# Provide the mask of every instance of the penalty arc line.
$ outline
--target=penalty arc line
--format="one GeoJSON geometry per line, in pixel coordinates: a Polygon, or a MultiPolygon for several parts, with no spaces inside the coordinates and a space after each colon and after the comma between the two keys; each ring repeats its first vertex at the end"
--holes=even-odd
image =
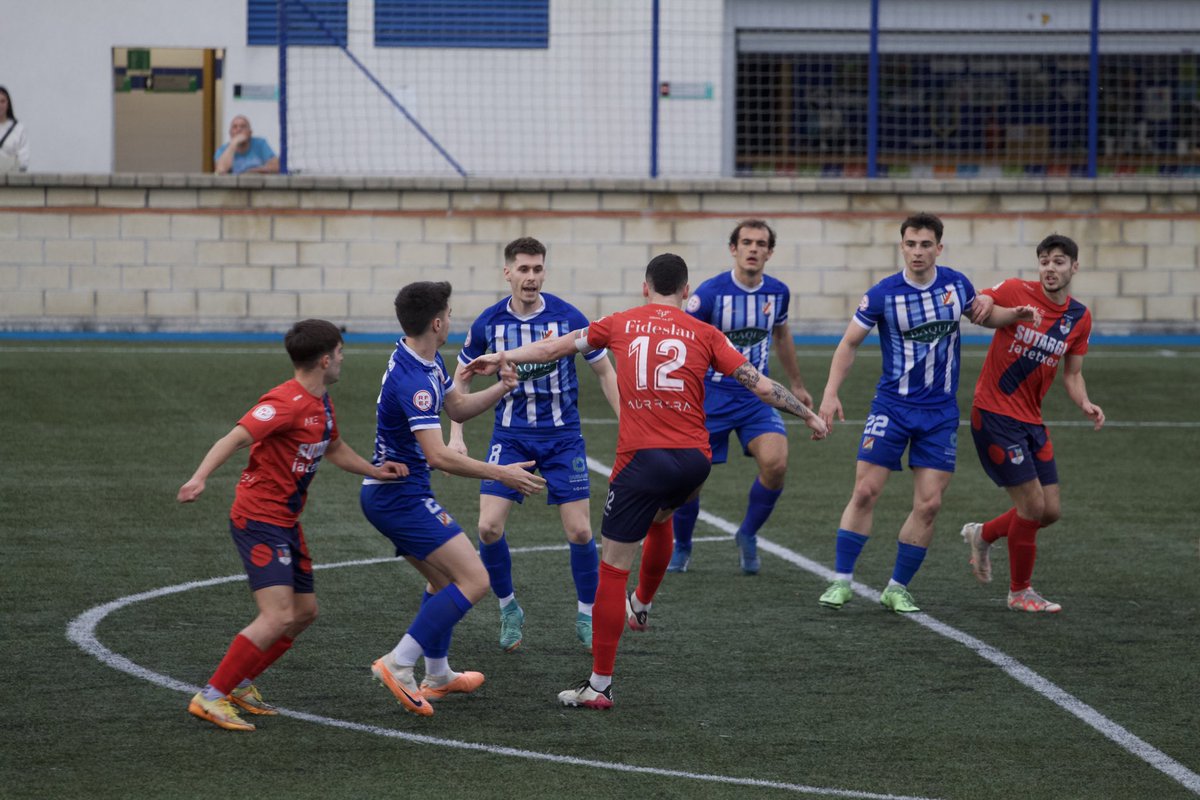
{"type": "MultiPolygon", "coordinates": [[[[603,761],[430,736],[332,718],[277,706],[280,715],[335,728],[402,740],[408,742],[565,765],[747,787],[774,789],[819,796],[863,800],[935,800],[927,797],[878,793],[749,778],[691,772],[603,761]]],[[[245,575],[231,575],[169,586],[123,597],[87,610],[68,623],[67,638],[88,654],[111,668],[165,688],[188,694],[200,691],[199,687],[146,668],[109,649],[97,639],[96,628],[109,614],[136,603],[193,590],[244,580],[245,575]]],[[[361,566],[400,561],[396,558],[374,558],[314,566],[319,569],[361,566]]],[[[565,550],[564,545],[512,548],[513,553],[565,550]]]]}
{"type": "MultiPolygon", "coordinates": [[[[978,639],[925,613],[914,613],[901,616],[963,646],[1002,669],[1007,675],[1079,719],[1126,751],[1162,772],[1196,794],[1200,794],[1200,775],[1169,756],[1010,656],[978,639]]],[[[759,548],[819,577],[832,581],[835,577],[834,571],[798,553],[760,536],[758,540],[759,548]]],[[[736,534],[737,525],[701,509],[699,519],[730,535],[736,534]]],[[[854,580],[852,587],[856,595],[875,601],[879,591],[854,580]]],[[[593,471],[607,475],[612,469],[589,457],[588,464],[593,471]]]]}

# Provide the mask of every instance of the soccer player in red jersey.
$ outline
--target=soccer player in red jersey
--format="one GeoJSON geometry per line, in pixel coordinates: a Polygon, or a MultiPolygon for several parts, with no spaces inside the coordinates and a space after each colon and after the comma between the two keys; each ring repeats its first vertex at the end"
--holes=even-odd
{"type": "Polygon", "coordinates": [[[647,304],[603,317],[572,334],[477,358],[464,369],[485,374],[495,370],[503,357],[516,363],[546,363],[571,354],[609,347],[616,360],[620,414],[617,448],[602,524],[602,560],[593,618],[593,672],[589,678],[557,695],[562,705],[601,709],[612,708],[611,684],[618,642],[626,623],[634,630],[646,630],[652,600],[663,578],[673,551],[672,512],[699,491],[711,468],[711,453],[704,412],[704,377],[710,366],[740,382],[768,404],[804,419],[816,440],[829,432],[824,422],[783,386],[764,376],[716,328],[687,314],[681,307],[689,291],[687,265],[678,255],[662,254],[649,261],[643,289],[647,304]],[[632,593],[626,589],[636,550],[645,539],[637,586],[632,593]]]}
{"type": "Polygon", "coordinates": [[[983,469],[994,482],[1006,490],[1014,507],[986,523],[967,523],[961,533],[970,548],[973,571],[980,583],[991,582],[990,546],[999,538],[1007,537],[1010,566],[1009,608],[1020,612],[1060,612],[1061,605],[1044,599],[1031,588],[1038,529],[1054,523],[1061,517],[1061,499],[1053,447],[1042,417],[1042,402],[1061,364],[1065,391],[1099,431],[1106,419],[1102,409],[1090,401],[1081,369],[1092,325],[1090,311],[1067,293],[1078,267],[1078,245],[1066,236],[1054,234],[1038,244],[1039,281],[1007,280],[983,292],[1002,306],[1032,305],[1041,310],[1040,324],[1024,320],[996,330],[976,386],[971,416],[972,435],[983,469]]]}
{"type": "Polygon", "coordinates": [[[323,457],[348,472],[383,479],[404,477],[409,472],[404,465],[388,461],[378,468],[358,455],[339,436],[327,387],[338,380],[344,356],[341,333],[334,324],[313,318],[296,323],[285,336],[285,346],[294,366],[294,377],[263,395],[229,432],[212,446],[191,478],[178,490],[177,501],[190,504],[204,492],[208,477],[239,450],[250,446],[249,463],[240,476],[230,516],[230,531],[244,563],[258,609],[258,616],[236,636],[205,688],[191,699],[188,711],[227,730],[254,730],[256,726],[243,720],[234,705],[253,715],[274,715],[277,710],[263,701],[252,681],[292,646],[294,639],[313,622],[317,614],[311,559],[299,520],[309,486],[323,457]]]}

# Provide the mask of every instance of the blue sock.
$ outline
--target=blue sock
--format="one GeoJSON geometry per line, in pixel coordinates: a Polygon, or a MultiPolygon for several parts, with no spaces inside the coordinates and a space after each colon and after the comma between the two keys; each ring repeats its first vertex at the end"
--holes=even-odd
{"type": "MultiPolygon", "coordinates": [[[[431,641],[427,646],[423,646],[424,655],[428,658],[445,658],[448,654],[453,628],[445,631],[443,635],[436,641],[431,641]]],[[[431,594],[427,591],[423,590],[423,594],[421,603],[422,607],[430,601],[435,595],[431,594]]]]}
{"type": "Polygon", "coordinates": [[[423,603],[417,615],[407,631],[421,646],[426,655],[441,642],[445,641],[448,647],[449,636],[457,622],[471,609],[472,605],[455,584],[450,584],[423,603]]]}
{"type": "Polygon", "coordinates": [[[502,534],[498,540],[490,544],[486,544],[481,541],[479,547],[480,557],[489,575],[491,588],[499,599],[513,594],[511,555],[506,540],[506,535],[502,534]]]}
{"type": "Polygon", "coordinates": [[[835,568],[837,573],[852,574],[857,560],[869,537],[854,532],[846,529],[839,528],[837,532],[835,568]]]}
{"type": "Polygon", "coordinates": [[[675,512],[673,519],[673,526],[675,546],[680,549],[691,550],[693,535],[700,508],[699,496],[679,507],[675,512]]]}
{"type": "Polygon", "coordinates": [[[892,579],[898,583],[907,586],[920,567],[926,555],[927,548],[912,545],[897,541],[897,554],[893,572],[892,579]]]}
{"type": "Polygon", "coordinates": [[[765,488],[756,477],[750,489],[747,508],[744,519],[739,528],[738,533],[747,536],[755,536],[774,510],[775,505],[783,490],[773,490],[765,488]]]}
{"type": "Polygon", "coordinates": [[[590,604],[594,603],[599,582],[599,562],[595,540],[593,539],[583,544],[569,543],[570,553],[570,566],[577,593],[577,600],[582,603],[590,604]]]}

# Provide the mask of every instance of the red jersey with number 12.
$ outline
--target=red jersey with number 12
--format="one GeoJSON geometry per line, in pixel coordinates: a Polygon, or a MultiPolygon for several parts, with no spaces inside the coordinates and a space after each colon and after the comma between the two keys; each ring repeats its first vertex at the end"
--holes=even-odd
{"type": "Polygon", "coordinates": [[[681,309],[668,305],[648,304],[600,318],[587,327],[587,342],[594,348],[607,347],[614,353],[621,406],[617,448],[618,456],[639,450],[655,448],[671,449],[698,448],[711,457],[708,433],[705,427],[704,400],[705,374],[709,367],[728,375],[748,361],[715,327],[694,318],[681,309]]]}
{"type": "Polygon", "coordinates": [[[1046,296],[1039,282],[1010,279],[980,293],[994,297],[997,306],[1010,307],[1033,305],[1041,309],[1043,316],[1042,324],[1036,330],[1030,321],[1020,321],[995,331],[975,391],[973,406],[1033,424],[1042,424],[1042,401],[1053,381],[1062,359],[1069,355],[1084,355],[1087,351],[1092,322],[1089,310],[1070,296],[1062,305],[1053,304],[1046,296]]]}
{"type": "Polygon", "coordinates": [[[295,527],[306,501],[307,489],[328,446],[339,435],[328,393],[318,399],[293,379],[270,390],[237,422],[254,437],[247,466],[241,475],[231,513],[232,518],[248,518],[283,527],[295,527]]]}

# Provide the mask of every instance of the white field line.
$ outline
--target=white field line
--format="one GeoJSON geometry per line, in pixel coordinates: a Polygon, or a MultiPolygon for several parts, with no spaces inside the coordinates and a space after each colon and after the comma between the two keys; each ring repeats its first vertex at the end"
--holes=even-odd
{"type": "MultiPolygon", "coordinates": [[[[1200,427],[1200,421],[1125,421],[1106,419],[1104,428],[1178,428],[1187,429],[1200,427]]],[[[1093,423],[1086,419],[1075,420],[1045,421],[1045,425],[1051,429],[1066,427],[1092,427],[1093,423]]],[[[605,426],[617,425],[617,419],[609,417],[607,418],[581,418],[581,424],[605,426]]],[[[835,421],[834,425],[860,428],[865,424],[865,420],[848,419],[844,421],[835,421]]],[[[785,426],[805,427],[803,422],[790,416],[783,421],[785,426]]],[[[959,427],[969,426],[969,420],[962,419],[959,427]]]]}
{"type": "MultiPolygon", "coordinates": [[[[1200,776],[1188,768],[1005,653],[925,613],[900,615],[932,631],[961,644],[982,658],[996,665],[1012,678],[1079,719],[1126,751],[1167,775],[1196,794],[1200,794],[1200,776]]],[[[834,571],[813,560],[764,538],[760,535],[758,539],[759,548],[825,580],[834,580],[834,571]]],[[[732,536],[737,532],[736,524],[701,510],[699,519],[732,536]]],[[[856,581],[851,584],[856,595],[877,602],[879,591],[856,581]]],[[[589,457],[589,468],[606,476],[612,469],[589,457]]]]}
{"type": "MultiPolygon", "coordinates": [[[[861,800],[934,800],[926,797],[878,793],[793,783],[673,770],[602,761],[424,735],[321,716],[302,711],[278,707],[280,715],[326,726],[421,744],[564,765],[756,788],[775,789],[810,795],[861,800]]],[[[188,591],[244,580],[244,575],[232,575],[168,586],[124,597],[85,611],[67,625],[67,638],[83,650],[109,667],[162,687],[187,694],[193,694],[201,688],[141,666],[104,646],[96,637],[96,628],[105,617],[132,604],[188,591]]],[[[371,565],[400,560],[395,558],[376,558],[320,565],[315,569],[327,569],[371,565]]],[[[566,545],[512,548],[513,554],[567,549],[566,545]]]]}

